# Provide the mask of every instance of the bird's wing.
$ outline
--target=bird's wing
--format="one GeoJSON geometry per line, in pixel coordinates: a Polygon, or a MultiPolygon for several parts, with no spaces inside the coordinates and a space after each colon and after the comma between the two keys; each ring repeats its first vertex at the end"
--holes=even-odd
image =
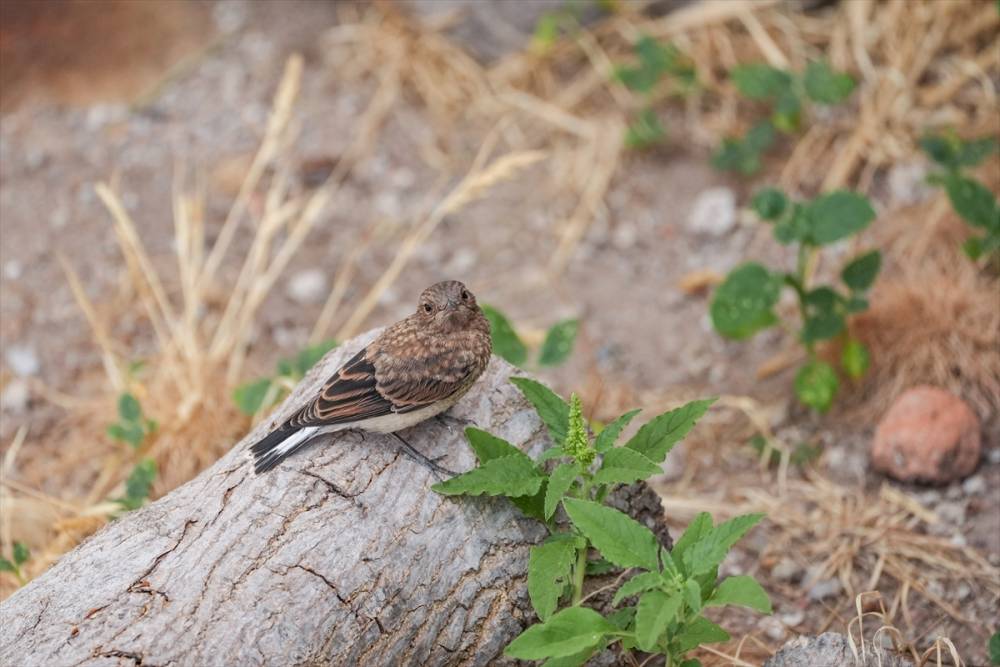
{"type": "Polygon", "coordinates": [[[456,359],[457,364],[450,365],[452,372],[443,375],[427,373],[431,365],[442,361],[437,355],[424,359],[395,360],[383,357],[377,360],[370,359],[367,347],[354,356],[329,379],[317,397],[289,419],[286,425],[296,428],[312,426],[345,424],[395,413],[405,413],[425,407],[448,397],[465,385],[473,368],[456,359]]]}

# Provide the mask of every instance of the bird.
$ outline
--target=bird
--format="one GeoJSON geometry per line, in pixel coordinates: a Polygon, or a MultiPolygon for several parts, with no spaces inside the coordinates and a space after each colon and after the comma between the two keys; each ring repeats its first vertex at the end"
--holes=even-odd
{"type": "Polygon", "coordinates": [[[464,395],[487,367],[492,353],[490,326],[471,291],[460,281],[448,280],[433,284],[420,294],[416,311],[388,328],[345,363],[330,377],[316,396],[279,426],[249,448],[256,475],[266,473],[320,435],[349,430],[393,434],[408,454],[436,472],[450,472],[420,454],[396,432],[443,413],[464,395]]]}

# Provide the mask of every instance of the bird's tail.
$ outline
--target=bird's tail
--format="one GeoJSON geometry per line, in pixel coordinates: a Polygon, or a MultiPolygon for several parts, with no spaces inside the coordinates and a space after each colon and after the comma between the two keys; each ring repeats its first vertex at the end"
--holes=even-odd
{"type": "Polygon", "coordinates": [[[293,453],[309,442],[312,437],[316,434],[320,427],[313,426],[295,430],[279,428],[273,431],[251,447],[250,452],[254,462],[254,469],[256,474],[261,474],[270,470],[293,453]]]}

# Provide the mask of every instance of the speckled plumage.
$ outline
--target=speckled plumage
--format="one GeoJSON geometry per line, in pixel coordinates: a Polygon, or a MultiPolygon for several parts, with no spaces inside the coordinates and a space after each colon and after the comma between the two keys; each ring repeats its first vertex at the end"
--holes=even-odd
{"type": "Polygon", "coordinates": [[[473,295],[459,281],[444,281],[427,288],[421,295],[416,312],[391,326],[338,370],[323,387],[318,396],[251,448],[257,473],[267,471],[318,434],[352,428],[387,433],[403,429],[446,410],[458,400],[487,367],[491,353],[490,328],[473,295]]]}

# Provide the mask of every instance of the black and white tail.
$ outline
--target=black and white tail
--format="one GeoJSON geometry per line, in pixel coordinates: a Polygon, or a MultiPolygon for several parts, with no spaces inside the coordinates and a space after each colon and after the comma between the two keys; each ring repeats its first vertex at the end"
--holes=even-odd
{"type": "Polygon", "coordinates": [[[254,462],[254,469],[256,474],[261,474],[270,470],[286,458],[305,445],[320,431],[321,427],[313,426],[295,430],[283,428],[277,428],[249,449],[254,462]]]}

